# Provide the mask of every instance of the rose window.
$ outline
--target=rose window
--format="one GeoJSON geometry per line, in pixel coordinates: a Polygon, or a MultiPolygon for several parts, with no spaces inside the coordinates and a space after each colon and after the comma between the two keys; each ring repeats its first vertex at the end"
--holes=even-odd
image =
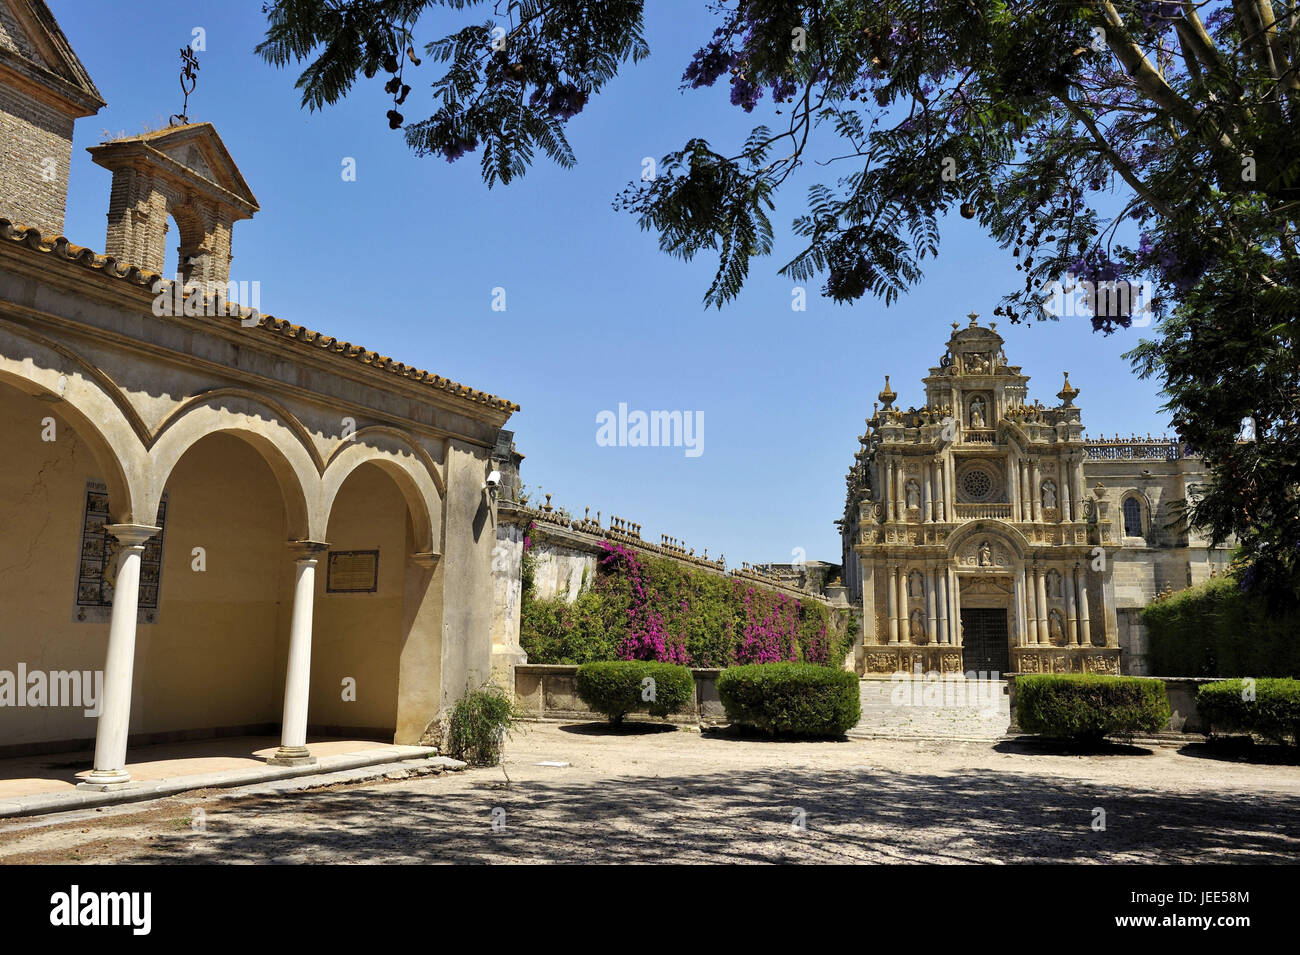
{"type": "Polygon", "coordinates": [[[992,491],[992,480],[987,472],[980,470],[972,470],[964,475],[962,485],[965,496],[969,499],[975,501],[982,501],[988,498],[992,491]]]}

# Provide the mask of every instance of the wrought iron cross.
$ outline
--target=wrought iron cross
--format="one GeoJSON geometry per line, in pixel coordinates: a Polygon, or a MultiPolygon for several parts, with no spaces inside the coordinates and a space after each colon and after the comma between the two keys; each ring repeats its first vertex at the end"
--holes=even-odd
{"type": "Polygon", "coordinates": [[[170,117],[169,125],[186,125],[190,121],[187,115],[188,97],[196,87],[199,64],[191,46],[186,45],[180,49],[182,68],[179,79],[180,85],[184,96],[181,113],[170,117]]]}

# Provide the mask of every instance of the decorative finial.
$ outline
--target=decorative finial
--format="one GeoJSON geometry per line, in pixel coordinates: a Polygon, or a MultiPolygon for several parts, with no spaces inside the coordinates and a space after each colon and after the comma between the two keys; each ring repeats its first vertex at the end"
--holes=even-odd
{"type": "Polygon", "coordinates": [[[890,385],[890,375],[885,375],[885,388],[877,395],[885,410],[889,410],[892,406],[893,401],[897,398],[897,393],[893,391],[890,385]]]}
{"type": "Polygon", "coordinates": [[[187,115],[188,97],[195,89],[197,81],[198,62],[192,47],[188,45],[180,49],[182,68],[179,80],[183,95],[182,113],[171,116],[169,120],[169,126],[187,125],[190,121],[187,115]]]}
{"type": "Polygon", "coordinates": [[[972,328],[976,327],[978,317],[978,313],[973,311],[966,316],[970,319],[970,327],[972,328]]]}
{"type": "Polygon", "coordinates": [[[1067,408],[1072,408],[1074,399],[1079,394],[1079,390],[1071,386],[1068,377],[1068,371],[1064,371],[1064,388],[1058,393],[1057,397],[1061,399],[1063,403],[1062,407],[1067,408]]]}

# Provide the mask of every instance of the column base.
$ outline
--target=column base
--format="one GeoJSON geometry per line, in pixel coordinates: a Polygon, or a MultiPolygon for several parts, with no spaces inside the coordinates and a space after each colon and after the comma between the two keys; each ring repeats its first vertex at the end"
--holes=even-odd
{"type": "Polygon", "coordinates": [[[311,755],[307,747],[289,747],[281,746],[274,755],[266,759],[267,765],[292,766],[315,765],[318,759],[311,755]]]}
{"type": "Polygon", "coordinates": [[[80,790],[107,792],[136,787],[141,784],[132,780],[128,772],[124,770],[92,771],[75,787],[80,790]]]}

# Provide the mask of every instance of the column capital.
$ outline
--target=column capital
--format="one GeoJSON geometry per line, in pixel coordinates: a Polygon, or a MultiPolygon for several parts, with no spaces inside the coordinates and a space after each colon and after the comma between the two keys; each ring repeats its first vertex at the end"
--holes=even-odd
{"type": "Polygon", "coordinates": [[[287,542],[288,547],[297,560],[315,559],[329,548],[328,542],[305,539],[287,542]]]}
{"type": "Polygon", "coordinates": [[[161,530],[159,526],[124,523],[122,524],[105,524],[103,529],[125,546],[140,546],[161,530]]]}
{"type": "Polygon", "coordinates": [[[442,555],[436,552],[411,553],[408,558],[411,562],[421,567],[435,569],[440,560],[442,555]]]}

